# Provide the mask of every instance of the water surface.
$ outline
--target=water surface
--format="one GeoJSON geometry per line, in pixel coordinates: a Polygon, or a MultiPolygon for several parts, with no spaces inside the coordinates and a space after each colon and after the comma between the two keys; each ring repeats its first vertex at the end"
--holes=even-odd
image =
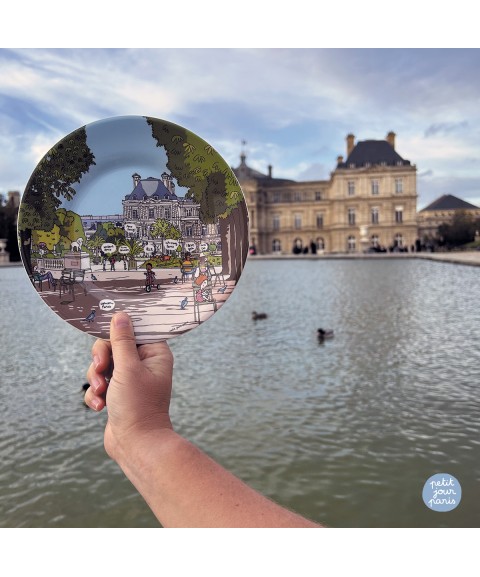
{"type": "MultiPolygon", "coordinates": [[[[413,259],[385,260],[248,260],[236,290],[218,313],[197,328],[170,341],[175,360],[172,418],[176,429],[249,484],[286,506],[333,527],[477,527],[480,519],[479,489],[480,475],[480,404],[478,392],[480,351],[480,294],[478,268],[413,259]],[[435,473],[451,473],[462,483],[462,503],[448,514],[428,510],[421,499],[424,482],[435,473]],[[335,329],[335,337],[321,344],[315,335],[318,327],[335,329]],[[252,322],[251,310],[267,312],[267,320],[252,322]]],[[[154,527],[159,525],[134,488],[103,452],[103,432],[106,416],[88,411],[81,402],[81,388],[94,340],[57,317],[36,294],[22,268],[0,268],[2,347],[0,362],[0,527],[154,527]]]]}

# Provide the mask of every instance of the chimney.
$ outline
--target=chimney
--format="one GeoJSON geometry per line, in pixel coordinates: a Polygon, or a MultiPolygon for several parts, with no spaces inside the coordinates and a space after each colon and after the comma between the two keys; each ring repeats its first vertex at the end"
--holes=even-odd
{"type": "Polygon", "coordinates": [[[18,208],[20,203],[20,192],[18,191],[9,191],[8,194],[8,201],[7,203],[9,207],[14,208],[18,208]]]}
{"type": "Polygon", "coordinates": [[[141,179],[141,177],[138,173],[134,173],[132,176],[133,182],[133,188],[135,189],[138,184],[138,183],[141,179]]]}
{"type": "Polygon", "coordinates": [[[390,131],[387,135],[386,139],[393,149],[395,149],[395,140],[396,134],[392,131],[390,131]]]}
{"type": "Polygon", "coordinates": [[[268,165],[268,174],[269,178],[272,178],[272,167],[273,169],[272,165],[268,165]]]}
{"type": "Polygon", "coordinates": [[[355,145],[354,143],[355,139],[355,136],[352,134],[348,134],[346,138],[347,144],[347,158],[351,153],[355,145]]]}

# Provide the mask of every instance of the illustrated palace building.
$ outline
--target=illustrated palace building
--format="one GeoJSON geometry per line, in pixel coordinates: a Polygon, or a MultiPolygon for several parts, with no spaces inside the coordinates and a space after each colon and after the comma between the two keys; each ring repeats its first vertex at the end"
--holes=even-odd
{"type": "Polygon", "coordinates": [[[413,246],[418,236],[416,217],[417,194],[416,183],[416,166],[401,157],[395,149],[395,133],[389,132],[385,140],[366,140],[355,143],[355,135],[349,134],[346,139],[346,158],[338,156],[337,163],[328,180],[298,182],[291,180],[273,178],[271,165],[266,175],[249,167],[243,152],[240,165],[234,170],[244,192],[249,212],[250,224],[250,245],[259,254],[289,254],[302,251],[314,243],[316,250],[329,253],[361,252],[371,247],[400,248],[413,246]]]}
{"type": "Polygon", "coordinates": [[[133,189],[131,193],[127,194],[122,202],[123,206],[123,222],[135,224],[137,231],[135,236],[143,241],[152,239],[150,232],[151,227],[157,219],[165,219],[175,226],[181,233],[183,241],[202,241],[213,242],[219,245],[220,237],[217,224],[205,224],[201,222],[199,215],[200,205],[192,200],[177,196],[175,192],[175,185],[171,176],[164,171],[160,179],[152,177],[142,179],[140,175],[136,173],[132,175],[133,181],[133,189]]]}

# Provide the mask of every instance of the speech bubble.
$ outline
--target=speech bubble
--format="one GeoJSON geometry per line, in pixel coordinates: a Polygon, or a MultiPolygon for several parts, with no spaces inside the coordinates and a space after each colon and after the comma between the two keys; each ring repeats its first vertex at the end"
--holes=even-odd
{"type": "Polygon", "coordinates": [[[208,249],[208,243],[204,242],[201,242],[200,245],[200,251],[202,252],[206,252],[208,249]]]}
{"type": "Polygon", "coordinates": [[[132,234],[136,233],[137,229],[136,225],[132,223],[127,223],[124,225],[124,229],[126,233],[132,234]]]}
{"type": "Polygon", "coordinates": [[[116,246],[112,243],[103,243],[101,247],[101,250],[105,253],[112,253],[116,251],[116,246]]]}
{"type": "Polygon", "coordinates": [[[193,252],[195,249],[195,243],[191,241],[188,241],[184,243],[184,250],[187,252],[193,252]]]}
{"type": "Polygon", "coordinates": [[[174,250],[178,247],[179,243],[177,240],[170,239],[167,239],[164,241],[164,245],[167,250],[174,250]]]}
{"type": "Polygon", "coordinates": [[[143,250],[144,250],[145,253],[153,253],[155,249],[156,248],[152,245],[146,245],[143,250]]]}
{"type": "Polygon", "coordinates": [[[99,302],[99,306],[102,311],[104,311],[108,312],[114,309],[115,307],[115,301],[114,301],[110,299],[103,299],[99,302]]]}
{"type": "Polygon", "coordinates": [[[129,253],[130,252],[130,248],[129,247],[125,245],[121,245],[118,249],[118,251],[119,253],[124,255],[129,253]]]}

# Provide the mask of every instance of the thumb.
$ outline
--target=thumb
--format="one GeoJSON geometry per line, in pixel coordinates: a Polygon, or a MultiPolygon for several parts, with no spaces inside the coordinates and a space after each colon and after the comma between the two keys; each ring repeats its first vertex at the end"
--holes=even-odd
{"type": "Polygon", "coordinates": [[[126,369],[132,366],[132,364],[140,360],[137,347],[133,326],[130,318],[128,314],[124,312],[119,312],[113,316],[110,327],[110,339],[112,350],[113,361],[116,369],[126,369]]]}

